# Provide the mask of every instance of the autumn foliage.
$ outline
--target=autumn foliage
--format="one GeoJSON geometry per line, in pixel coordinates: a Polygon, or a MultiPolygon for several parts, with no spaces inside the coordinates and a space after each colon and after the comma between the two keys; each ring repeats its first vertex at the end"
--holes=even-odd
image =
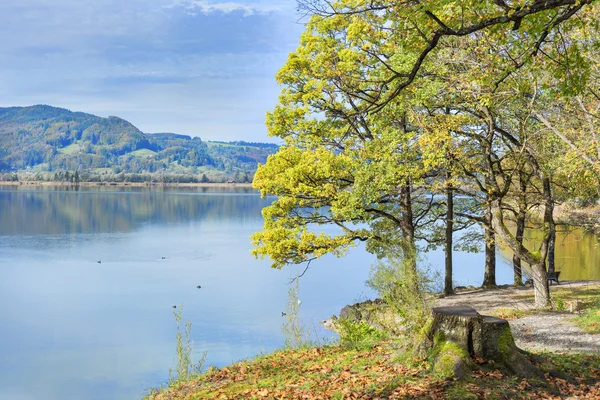
{"type": "Polygon", "coordinates": [[[499,398],[521,399],[600,398],[600,363],[597,356],[551,356],[541,367],[546,373],[547,382],[529,381],[503,375],[492,365],[482,363],[465,382],[443,380],[429,374],[427,362],[399,361],[396,345],[391,342],[381,342],[367,349],[349,348],[342,346],[280,351],[260,357],[252,361],[242,361],[221,369],[212,369],[199,379],[181,383],[148,398],[156,400],[177,399],[381,399],[460,399],[471,398],[476,399],[499,398]],[[570,376],[557,377],[556,370],[560,370],[570,376]]]}

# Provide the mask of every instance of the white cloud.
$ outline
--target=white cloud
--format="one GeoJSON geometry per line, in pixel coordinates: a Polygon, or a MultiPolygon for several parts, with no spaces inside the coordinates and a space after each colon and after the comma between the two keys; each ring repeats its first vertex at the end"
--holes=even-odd
{"type": "Polygon", "coordinates": [[[49,104],[106,116],[113,115],[121,116],[147,132],[172,131],[212,138],[243,139],[253,141],[265,140],[264,112],[274,106],[279,90],[273,77],[295,46],[302,27],[296,24],[292,0],[119,0],[0,0],[0,63],[0,106],[49,104]]]}
{"type": "Polygon", "coordinates": [[[282,7],[275,2],[263,3],[252,3],[230,2],[212,2],[205,0],[176,0],[175,3],[167,8],[181,7],[185,8],[189,14],[194,15],[198,12],[199,13],[208,14],[216,12],[226,13],[241,12],[246,16],[257,14],[265,14],[267,13],[281,11],[282,7]]]}

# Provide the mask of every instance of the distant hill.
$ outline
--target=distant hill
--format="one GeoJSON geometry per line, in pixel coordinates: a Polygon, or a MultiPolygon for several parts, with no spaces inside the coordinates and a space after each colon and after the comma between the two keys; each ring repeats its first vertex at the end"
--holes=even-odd
{"type": "Polygon", "coordinates": [[[84,180],[114,180],[116,176],[139,175],[148,180],[150,176],[195,176],[202,180],[221,181],[229,180],[246,181],[250,180],[259,163],[265,163],[268,155],[277,151],[278,145],[265,143],[229,142],[204,142],[200,138],[172,133],[143,133],[128,121],[113,116],[104,118],[93,115],[45,105],[0,108],[0,172],[11,172],[24,171],[29,174],[38,174],[43,177],[51,176],[62,180],[65,171],[77,172],[84,180]]]}

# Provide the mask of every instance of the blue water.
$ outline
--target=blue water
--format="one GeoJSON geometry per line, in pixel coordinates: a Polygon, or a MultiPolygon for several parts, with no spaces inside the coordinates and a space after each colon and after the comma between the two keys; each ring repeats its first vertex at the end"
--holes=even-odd
{"type": "MultiPolygon", "coordinates": [[[[297,271],[296,266],[277,271],[251,256],[249,236],[262,227],[261,209],[269,203],[251,190],[231,188],[224,193],[213,189],[109,188],[71,190],[40,188],[0,188],[0,400],[41,399],[133,399],[166,381],[175,358],[175,326],[172,305],[183,306],[183,319],[191,321],[196,358],[202,351],[207,351],[207,364],[219,366],[274,350],[284,344],[281,328],[290,279],[297,271]]],[[[374,297],[365,284],[374,258],[358,247],[343,259],[325,257],[312,263],[310,269],[300,281],[301,315],[306,325],[316,330],[320,340],[334,335],[320,328],[319,321],[339,312],[343,305],[374,297]]],[[[455,281],[460,284],[479,284],[483,278],[483,254],[455,253],[455,281]]],[[[423,264],[438,272],[443,265],[443,252],[429,253],[423,264]]],[[[513,272],[502,259],[498,258],[498,283],[510,283],[513,272]]]]}

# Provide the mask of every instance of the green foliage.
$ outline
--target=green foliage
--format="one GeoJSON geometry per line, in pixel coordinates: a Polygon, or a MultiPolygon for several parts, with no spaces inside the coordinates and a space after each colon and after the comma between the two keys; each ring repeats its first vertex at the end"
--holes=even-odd
{"type": "Polygon", "coordinates": [[[189,321],[182,323],[183,308],[180,304],[179,310],[173,308],[173,314],[175,318],[177,330],[176,335],[176,352],[175,369],[170,369],[169,374],[169,384],[181,380],[188,380],[201,375],[204,371],[204,366],[206,358],[206,352],[202,353],[199,360],[195,363],[192,361],[193,343],[191,339],[191,322],[189,321]]]}
{"type": "Polygon", "coordinates": [[[301,320],[300,315],[301,302],[299,298],[299,280],[296,276],[288,291],[288,297],[286,303],[285,320],[282,325],[282,331],[284,335],[286,348],[298,348],[312,344],[309,331],[301,320]]]}
{"type": "Polygon", "coordinates": [[[371,326],[364,321],[356,321],[349,319],[343,318],[335,321],[335,325],[340,337],[341,343],[347,345],[357,348],[363,347],[371,345],[375,342],[386,339],[389,335],[371,326]]]}
{"type": "Polygon", "coordinates": [[[553,309],[557,311],[565,311],[567,310],[567,306],[566,302],[562,297],[558,296],[554,296],[553,301],[553,309]]]}
{"type": "MultiPolygon", "coordinates": [[[[329,253],[343,257],[356,241],[366,241],[368,250],[380,254],[380,248],[403,239],[413,240],[418,229],[431,229],[440,211],[426,205],[426,193],[438,192],[444,185],[438,174],[450,170],[459,185],[479,199],[506,191],[501,185],[511,179],[500,175],[522,157],[522,152],[512,158],[511,147],[522,148],[521,143],[506,145],[494,129],[501,126],[519,140],[526,141],[510,128],[524,124],[500,122],[507,108],[518,110],[523,104],[511,103],[514,81],[510,80],[518,69],[532,66],[537,58],[540,38],[555,37],[560,23],[569,25],[571,13],[585,6],[589,1],[568,5],[557,2],[534,3],[527,1],[517,7],[499,7],[497,3],[451,1],[429,2],[426,7],[387,0],[378,2],[338,0],[330,9],[319,2],[303,2],[312,15],[300,40],[300,45],[276,75],[282,88],[278,106],[266,116],[269,134],[283,139],[286,144],[258,170],[253,184],[263,196],[274,195],[279,198],[264,211],[265,228],[253,236],[254,256],[271,258],[274,267],[311,260],[329,253]],[[328,224],[340,228],[334,233],[324,233],[315,227],[328,224]],[[564,14],[564,18],[553,19],[553,13],[564,14]],[[430,215],[420,215],[419,205],[430,215]],[[405,206],[412,202],[413,214],[405,206]]],[[[563,59],[560,45],[550,42],[544,52],[563,59]]],[[[565,57],[565,64],[553,70],[565,73],[563,66],[572,66],[573,58],[565,57]]]]}
{"type": "Polygon", "coordinates": [[[223,177],[214,177],[211,181],[222,182],[233,177],[237,182],[249,182],[258,164],[266,161],[267,156],[277,150],[278,145],[240,142],[210,146],[199,138],[170,133],[145,134],[128,122],[117,117],[101,118],[93,115],[47,106],[0,108],[0,170],[19,170],[42,165],[50,172],[77,170],[93,173],[96,169],[111,168],[117,173],[154,175],[148,180],[156,179],[156,175],[162,172],[196,175],[201,167],[205,170],[222,171],[223,177]]]}
{"type": "Polygon", "coordinates": [[[583,329],[591,333],[600,334],[600,301],[595,306],[588,309],[585,312],[578,316],[576,320],[578,325],[583,329]]]}
{"type": "Polygon", "coordinates": [[[408,254],[401,258],[393,255],[376,263],[371,269],[371,273],[367,284],[378,293],[381,298],[402,318],[403,324],[410,334],[419,332],[427,323],[430,318],[434,299],[432,294],[434,291],[432,286],[438,280],[415,268],[414,254],[408,254]]]}

